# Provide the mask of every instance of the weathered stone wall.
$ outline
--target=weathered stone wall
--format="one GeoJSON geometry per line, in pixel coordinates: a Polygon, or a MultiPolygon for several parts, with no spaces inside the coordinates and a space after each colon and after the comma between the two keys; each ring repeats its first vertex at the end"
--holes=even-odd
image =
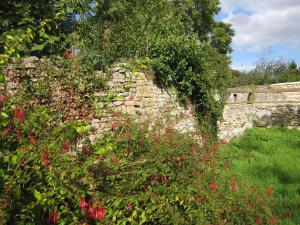
{"type": "Polygon", "coordinates": [[[97,100],[98,110],[103,111],[103,115],[100,117],[92,121],[93,128],[97,130],[95,137],[112,129],[118,122],[121,113],[132,117],[137,122],[141,122],[147,120],[154,120],[161,119],[181,132],[196,131],[197,122],[193,116],[193,110],[191,105],[185,106],[179,104],[175,90],[170,90],[162,89],[157,86],[151,78],[147,77],[145,73],[141,72],[132,74],[120,66],[113,68],[111,77],[107,89],[100,92],[96,92],[95,95],[97,100]]]}
{"type": "MultiPolygon", "coordinates": [[[[183,105],[179,104],[175,91],[160,88],[156,85],[151,77],[142,72],[130,72],[125,69],[126,64],[121,64],[116,66],[112,69],[111,74],[105,74],[100,71],[95,71],[95,76],[108,80],[107,87],[93,93],[94,102],[93,107],[87,106],[87,98],[80,99],[80,97],[69,90],[64,90],[63,86],[59,80],[55,78],[55,82],[51,83],[52,90],[47,100],[40,99],[33,102],[33,104],[42,104],[46,101],[45,106],[54,109],[65,115],[63,117],[71,120],[78,119],[89,121],[92,126],[92,131],[91,140],[93,141],[104,133],[114,129],[125,115],[129,116],[138,123],[146,120],[155,121],[158,119],[162,122],[173,127],[181,132],[196,131],[197,122],[193,116],[193,109],[191,105],[183,105]],[[80,107],[76,107],[76,102],[81,102],[80,107]]],[[[34,57],[29,57],[20,62],[16,65],[12,64],[5,68],[6,82],[6,92],[13,94],[24,88],[23,81],[25,78],[33,83],[42,82],[48,71],[44,71],[39,65],[44,61],[34,57]]],[[[49,65],[55,70],[60,70],[50,63],[49,65]]],[[[47,70],[52,69],[47,67],[47,70]]]]}
{"type": "Polygon", "coordinates": [[[245,130],[254,126],[265,127],[270,127],[272,126],[279,127],[300,128],[300,82],[296,82],[294,83],[289,83],[266,86],[262,86],[254,88],[239,88],[229,89],[230,95],[224,109],[223,118],[219,124],[219,138],[229,140],[244,133],[245,130]]]}

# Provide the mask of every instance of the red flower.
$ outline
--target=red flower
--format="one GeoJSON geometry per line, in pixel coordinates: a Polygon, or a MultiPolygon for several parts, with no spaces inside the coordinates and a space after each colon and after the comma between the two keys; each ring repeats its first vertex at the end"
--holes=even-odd
{"type": "Polygon", "coordinates": [[[115,130],[117,127],[116,123],[114,123],[116,122],[112,123],[111,130],[115,130]]]}
{"type": "Polygon", "coordinates": [[[257,224],[258,224],[262,225],[263,224],[263,220],[260,215],[257,215],[255,220],[257,224]]]}
{"type": "Polygon", "coordinates": [[[10,126],[6,128],[5,128],[2,135],[4,136],[8,135],[11,130],[12,130],[11,126],[10,126]]]}
{"type": "Polygon", "coordinates": [[[34,138],[31,134],[29,143],[32,145],[36,144],[35,143],[34,138]]]}
{"type": "Polygon", "coordinates": [[[158,140],[158,136],[156,135],[155,135],[152,137],[152,141],[155,142],[158,140]]]}
{"type": "Polygon", "coordinates": [[[26,147],[20,147],[20,152],[26,152],[26,147]]]}
{"type": "Polygon", "coordinates": [[[88,225],[88,222],[86,220],[84,223],[80,223],[80,225],[88,225]]]}
{"type": "Polygon", "coordinates": [[[180,168],[182,167],[182,166],[181,162],[179,161],[177,165],[179,169],[180,168]]]}
{"type": "Polygon", "coordinates": [[[24,120],[24,111],[20,109],[18,110],[16,110],[14,116],[17,120],[22,121],[24,120]]]}
{"type": "Polygon", "coordinates": [[[266,193],[270,196],[274,195],[273,194],[273,190],[271,188],[267,188],[266,191],[266,193]]]}
{"type": "Polygon", "coordinates": [[[237,187],[237,184],[235,180],[233,180],[231,184],[232,190],[232,191],[236,191],[237,187]]]}
{"type": "Polygon", "coordinates": [[[250,200],[248,200],[248,206],[249,208],[253,208],[254,205],[252,201],[250,200]]]}
{"type": "Polygon", "coordinates": [[[58,213],[59,212],[55,211],[53,217],[53,221],[55,224],[58,220],[58,213]]]}
{"type": "Polygon", "coordinates": [[[212,145],[213,150],[218,150],[219,148],[219,144],[216,143],[212,145]]]}
{"type": "Polygon", "coordinates": [[[128,203],[127,207],[128,209],[132,209],[132,207],[131,203],[128,203]]]}
{"type": "Polygon", "coordinates": [[[49,156],[48,152],[44,152],[42,155],[43,165],[46,166],[44,167],[49,166],[49,156]]]}
{"type": "Polygon", "coordinates": [[[91,218],[95,218],[95,211],[93,205],[93,204],[94,203],[90,202],[89,207],[89,213],[91,218]]]}
{"type": "Polygon", "coordinates": [[[70,145],[70,141],[65,141],[63,145],[62,152],[63,153],[69,152],[67,151],[69,150],[71,143],[70,145]]]}
{"type": "Polygon", "coordinates": [[[19,129],[17,129],[16,135],[18,140],[19,138],[20,140],[22,133],[21,135],[21,130],[19,129]]]}
{"type": "Polygon", "coordinates": [[[88,154],[90,150],[88,146],[83,146],[82,149],[82,153],[84,154],[88,154]]]}
{"type": "Polygon", "coordinates": [[[209,186],[209,188],[213,191],[217,191],[218,190],[217,186],[215,182],[211,182],[209,186]]]}
{"type": "Polygon", "coordinates": [[[191,154],[194,154],[195,152],[195,148],[196,147],[192,146],[190,152],[191,150],[191,154]]]}
{"type": "Polygon", "coordinates": [[[0,98],[0,103],[4,103],[8,98],[8,96],[6,95],[1,95],[0,98]]]}
{"type": "Polygon", "coordinates": [[[95,220],[96,220],[100,219],[103,223],[104,220],[104,218],[106,211],[105,213],[105,208],[101,207],[97,207],[95,214],[95,220]]]}
{"type": "Polygon", "coordinates": [[[278,224],[279,222],[278,217],[279,216],[275,215],[269,218],[270,224],[278,224]]]}
{"type": "Polygon", "coordinates": [[[168,179],[168,177],[166,176],[162,176],[161,179],[163,183],[167,183],[168,179]]]}
{"type": "Polygon", "coordinates": [[[223,143],[224,144],[226,145],[230,143],[229,142],[228,140],[224,140],[223,143]]]}
{"type": "Polygon", "coordinates": [[[83,199],[80,199],[80,205],[83,211],[84,210],[88,207],[88,204],[85,199],[81,198],[83,199]]]}
{"type": "Polygon", "coordinates": [[[58,221],[59,216],[58,218],[58,213],[56,210],[53,215],[51,214],[49,214],[48,219],[48,223],[57,223],[58,221]]]}

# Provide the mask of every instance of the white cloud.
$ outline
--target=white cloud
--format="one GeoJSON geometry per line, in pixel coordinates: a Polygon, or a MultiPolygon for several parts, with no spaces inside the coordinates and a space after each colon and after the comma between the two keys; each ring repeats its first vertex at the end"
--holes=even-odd
{"type": "Polygon", "coordinates": [[[249,50],[257,52],[269,46],[281,44],[300,47],[300,0],[270,0],[266,1],[244,0],[221,0],[223,12],[227,13],[228,17],[224,21],[231,23],[236,31],[236,35],[234,38],[234,48],[245,48],[249,50]]]}

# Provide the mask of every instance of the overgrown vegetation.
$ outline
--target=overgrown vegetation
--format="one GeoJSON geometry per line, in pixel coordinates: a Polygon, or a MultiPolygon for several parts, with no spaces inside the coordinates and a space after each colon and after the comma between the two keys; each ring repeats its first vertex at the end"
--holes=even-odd
{"type": "Polygon", "coordinates": [[[287,224],[292,225],[300,223],[300,179],[299,175],[300,165],[300,131],[296,130],[291,130],[280,128],[261,129],[255,128],[246,132],[244,136],[233,141],[228,145],[223,147],[223,155],[230,158],[235,158],[231,171],[237,176],[237,181],[246,184],[266,190],[272,190],[272,195],[274,199],[274,203],[269,207],[272,207],[277,216],[277,220],[281,220],[281,224],[287,224]]]}
{"type": "Polygon", "coordinates": [[[223,171],[228,169],[229,162],[220,160],[219,155],[219,144],[210,142],[206,139],[204,146],[200,146],[191,136],[180,134],[168,126],[162,133],[162,127],[154,127],[149,131],[149,125],[134,124],[129,121],[115,124],[113,128],[115,132],[101,139],[93,146],[88,142],[84,142],[85,133],[91,128],[87,125],[77,120],[63,126],[53,125],[52,116],[46,109],[33,107],[26,107],[20,103],[17,108],[12,106],[14,99],[8,98],[1,100],[1,132],[0,183],[1,191],[0,218],[2,223],[7,224],[158,224],[242,224],[267,223],[273,216],[270,206],[272,199],[269,195],[258,190],[249,188],[241,183],[237,182],[233,176],[224,176],[223,171]],[[79,139],[83,144],[83,148],[77,149],[76,144],[79,139]]]}
{"type": "Polygon", "coordinates": [[[60,55],[65,51],[68,56],[80,54],[78,59],[80,64],[85,66],[89,71],[96,69],[106,70],[112,63],[122,60],[139,59],[146,60],[148,66],[153,69],[157,79],[161,85],[168,87],[172,86],[177,88],[182,97],[191,99],[195,105],[199,115],[199,120],[202,126],[216,132],[216,122],[221,114],[229,72],[228,68],[230,61],[228,54],[231,50],[230,44],[234,32],[229,25],[215,20],[215,16],[220,10],[220,4],[218,0],[211,1],[207,0],[187,0],[183,1],[173,0],[157,0],[153,1],[141,0],[69,1],[60,0],[39,2],[39,5],[31,4],[31,0],[25,0],[17,4],[13,1],[1,3],[8,12],[2,12],[3,18],[1,25],[1,38],[4,49],[0,52],[2,65],[13,57],[18,57],[28,54],[43,55],[47,54],[60,55]],[[217,93],[220,97],[218,102],[214,99],[217,93]]]}
{"type": "Polygon", "coordinates": [[[257,85],[265,85],[279,83],[300,81],[300,70],[294,60],[287,62],[282,59],[274,60],[269,60],[262,58],[257,64],[254,69],[248,71],[233,71],[233,79],[231,83],[232,87],[242,86],[257,85]]]}

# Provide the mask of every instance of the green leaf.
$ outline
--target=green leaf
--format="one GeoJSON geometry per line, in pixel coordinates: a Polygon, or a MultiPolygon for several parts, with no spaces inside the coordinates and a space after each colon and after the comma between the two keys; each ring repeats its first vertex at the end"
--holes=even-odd
{"type": "Polygon", "coordinates": [[[34,190],[34,195],[37,200],[40,201],[42,197],[42,194],[36,190],[34,190]]]}

